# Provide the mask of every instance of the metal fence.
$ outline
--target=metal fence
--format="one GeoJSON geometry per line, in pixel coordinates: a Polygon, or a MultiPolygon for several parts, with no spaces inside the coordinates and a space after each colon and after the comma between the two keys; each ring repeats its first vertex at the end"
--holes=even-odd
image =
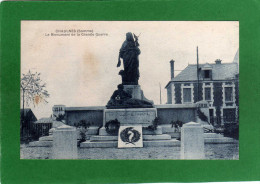
{"type": "Polygon", "coordinates": [[[52,127],[52,123],[25,123],[23,127],[21,125],[21,130],[20,139],[22,142],[26,142],[34,140],[36,140],[40,137],[43,136],[47,136],[49,133],[49,131],[52,127]]]}
{"type": "Polygon", "coordinates": [[[214,125],[214,126],[227,124],[232,123],[239,123],[239,116],[216,116],[214,117],[210,117],[210,124],[214,125]]]}

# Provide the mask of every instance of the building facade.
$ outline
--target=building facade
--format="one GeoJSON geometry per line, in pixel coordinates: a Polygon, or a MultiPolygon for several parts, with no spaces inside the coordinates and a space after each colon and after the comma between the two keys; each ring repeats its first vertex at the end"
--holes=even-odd
{"type": "Polygon", "coordinates": [[[58,117],[60,115],[64,115],[65,113],[65,105],[54,105],[52,108],[53,115],[52,113],[53,117],[58,117]]]}
{"type": "Polygon", "coordinates": [[[171,67],[171,79],[166,86],[167,92],[167,104],[184,104],[195,103],[199,101],[208,101],[209,107],[210,123],[214,125],[227,123],[230,122],[234,123],[238,122],[239,112],[239,68],[237,62],[227,63],[221,63],[221,60],[216,60],[215,63],[208,63],[196,65],[189,65],[183,70],[174,78],[174,60],[170,61],[171,67]]]}
{"type": "Polygon", "coordinates": [[[34,134],[34,122],[38,121],[37,120],[37,119],[33,112],[30,108],[26,108],[24,109],[20,109],[20,138],[21,140],[28,139],[28,138],[33,136],[34,134]]]}

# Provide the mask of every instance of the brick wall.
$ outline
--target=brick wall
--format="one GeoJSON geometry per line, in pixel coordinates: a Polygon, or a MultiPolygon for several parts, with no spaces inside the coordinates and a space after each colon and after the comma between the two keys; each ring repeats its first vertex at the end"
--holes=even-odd
{"type": "Polygon", "coordinates": [[[174,84],[170,84],[167,89],[167,104],[172,104],[172,94],[171,85],[172,85],[174,84]]]}
{"type": "Polygon", "coordinates": [[[175,103],[177,104],[181,104],[182,103],[181,94],[181,85],[182,84],[178,83],[173,84],[175,85],[175,103]]]}
{"type": "Polygon", "coordinates": [[[194,96],[194,101],[197,102],[197,97],[199,102],[200,101],[203,100],[203,90],[201,82],[199,85],[199,99],[198,96],[198,89],[197,91],[198,87],[198,84],[197,83],[193,83],[194,87],[194,94],[193,92],[194,96]]]}
{"type": "Polygon", "coordinates": [[[213,106],[222,106],[223,104],[223,95],[222,86],[222,82],[214,82],[213,85],[214,101],[213,106]]]}
{"type": "Polygon", "coordinates": [[[214,97],[214,101],[213,106],[217,107],[216,108],[216,112],[217,122],[215,123],[220,124],[221,122],[221,107],[223,104],[223,95],[222,86],[222,82],[217,82],[213,83],[213,89],[214,97]]]}

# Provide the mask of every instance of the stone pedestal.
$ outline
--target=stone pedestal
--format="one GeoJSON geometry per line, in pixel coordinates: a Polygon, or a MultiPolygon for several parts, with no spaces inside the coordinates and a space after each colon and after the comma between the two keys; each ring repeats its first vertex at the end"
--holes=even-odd
{"type": "Polygon", "coordinates": [[[204,150],[204,134],[202,126],[199,123],[192,122],[184,124],[181,130],[181,159],[204,159],[205,155],[204,150]]]}
{"type": "Polygon", "coordinates": [[[142,90],[141,89],[140,85],[123,85],[124,88],[125,89],[123,90],[132,95],[132,98],[142,100],[149,102],[153,104],[153,101],[151,100],[149,100],[146,98],[145,97],[142,90]]]}
{"type": "Polygon", "coordinates": [[[140,85],[123,85],[124,88],[125,89],[123,90],[132,95],[132,98],[138,99],[142,100],[142,95],[141,95],[142,93],[140,85]]]}
{"type": "Polygon", "coordinates": [[[117,119],[120,123],[120,125],[138,125],[147,126],[151,125],[153,121],[157,116],[157,112],[156,108],[135,108],[131,109],[105,109],[104,111],[103,124],[104,126],[106,122],[117,119]]]}
{"type": "Polygon", "coordinates": [[[77,134],[76,129],[77,128],[65,125],[64,125],[57,128],[53,131],[53,159],[77,159],[77,134]]]}

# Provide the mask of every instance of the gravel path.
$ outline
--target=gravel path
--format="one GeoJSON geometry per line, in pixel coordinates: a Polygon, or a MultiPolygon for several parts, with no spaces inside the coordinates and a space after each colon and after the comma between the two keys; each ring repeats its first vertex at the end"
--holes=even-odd
{"type": "MultiPolygon", "coordinates": [[[[78,153],[79,159],[138,159],[180,159],[180,147],[146,147],[142,148],[126,148],[122,149],[112,148],[78,148],[78,153]]],[[[205,144],[205,151],[206,159],[228,159],[226,160],[235,159],[239,159],[239,148],[238,144],[205,144]]],[[[29,146],[24,144],[20,146],[20,155],[21,159],[47,159],[51,158],[51,153],[52,149],[49,147],[27,147],[29,146]]]]}

